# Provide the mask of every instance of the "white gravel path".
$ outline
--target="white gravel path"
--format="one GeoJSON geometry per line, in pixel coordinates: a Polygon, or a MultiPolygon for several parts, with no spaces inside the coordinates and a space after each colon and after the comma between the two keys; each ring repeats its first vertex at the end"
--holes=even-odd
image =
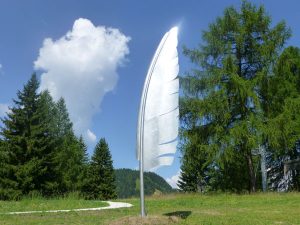
{"type": "Polygon", "coordinates": [[[125,208],[132,207],[133,205],[129,203],[118,202],[104,201],[110,205],[105,207],[91,208],[76,209],[66,210],[54,210],[36,211],[28,211],[18,212],[14,212],[2,213],[5,214],[9,215],[18,214],[25,214],[42,213],[53,213],[62,212],[87,211],[94,211],[108,209],[125,208]]]}

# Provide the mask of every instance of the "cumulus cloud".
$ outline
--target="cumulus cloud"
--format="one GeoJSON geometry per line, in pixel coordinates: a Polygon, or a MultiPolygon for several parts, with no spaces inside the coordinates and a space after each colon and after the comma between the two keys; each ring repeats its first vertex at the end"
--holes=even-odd
{"type": "Polygon", "coordinates": [[[89,142],[95,143],[97,139],[96,135],[89,129],[87,131],[87,138],[89,142]]]}
{"type": "Polygon", "coordinates": [[[3,67],[3,66],[4,65],[0,64],[0,75],[4,74],[3,67]]]}
{"type": "Polygon", "coordinates": [[[7,104],[1,104],[0,102],[0,117],[2,118],[7,115],[5,114],[9,112],[9,105],[7,104]]]}
{"type": "Polygon", "coordinates": [[[167,178],[166,180],[170,185],[171,187],[177,189],[178,187],[177,183],[178,183],[180,177],[181,171],[179,170],[175,175],[170,178],[167,178]]]}
{"type": "Polygon", "coordinates": [[[41,83],[40,90],[48,89],[55,101],[62,97],[64,98],[77,134],[83,134],[87,140],[93,141],[96,137],[89,129],[93,115],[99,111],[101,102],[106,93],[112,91],[115,87],[118,79],[117,68],[122,65],[126,56],[129,52],[128,43],[130,38],[121,33],[118,29],[111,28],[107,28],[103,26],[94,26],[90,20],[81,18],[75,21],[72,29],[63,36],[57,40],[52,40],[50,37],[45,39],[42,46],[39,51],[39,55],[34,64],[35,69],[39,69],[45,72],[41,76],[41,83]]]}

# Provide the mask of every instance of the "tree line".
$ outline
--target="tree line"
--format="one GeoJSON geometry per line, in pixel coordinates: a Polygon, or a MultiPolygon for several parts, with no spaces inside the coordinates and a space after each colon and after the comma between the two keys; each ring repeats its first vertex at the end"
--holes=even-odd
{"type": "Polygon", "coordinates": [[[262,189],[262,184],[266,182],[267,190],[295,190],[300,191],[300,171],[293,170],[284,175],[283,168],[285,160],[300,158],[300,48],[293,46],[286,46],[288,40],[291,36],[291,31],[284,21],[273,25],[271,18],[266,12],[264,6],[257,6],[243,0],[240,8],[231,7],[224,9],[224,14],[216,19],[202,34],[202,41],[198,48],[190,49],[184,46],[184,53],[194,65],[192,69],[185,74],[181,76],[181,87],[183,94],[180,100],[180,119],[181,123],[180,140],[180,147],[182,154],[181,176],[178,184],[181,190],[187,192],[223,191],[242,192],[246,191],[253,192],[262,189]]]}
{"type": "Polygon", "coordinates": [[[109,199],[116,198],[115,176],[113,168],[111,156],[108,145],[104,138],[100,139],[91,158],[88,157],[86,144],[84,142],[82,136],[78,137],[74,134],[73,125],[70,120],[64,99],[62,98],[55,103],[48,91],[38,92],[39,82],[35,74],[33,74],[28,82],[24,85],[23,90],[17,92],[17,99],[13,100],[14,104],[9,110],[4,118],[1,118],[3,124],[0,133],[0,200],[4,200],[19,199],[23,196],[34,195],[38,194],[47,197],[64,195],[70,192],[79,192],[82,197],[89,199],[109,199]]]}
{"type": "MultiPolygon", "coordinates": [[[[300,190],[300,172],[292,169],[285,175],[283,169],[285,160],[292,160],[300,157],[300,49],[295,46],[287,46],[287,42],[292,35],[291,30],[284,21],[274,24],[262,5],[258,6],[243,0],[240,8],[230,7],[225,9],[223,15],[217,18],[202,34],[202,41],[198,48],[190,49],[185,46],[183,52],[193,64],[193,68],[180,77],[181,88],[180,109],[180,149],[182,154],[180,179],[178,183],[180,190],[186,192],[203,192],[210,191],[255,192],[259,190],[300,190]]],[[[4,200],[20,198],[37,192],[45,196],[55,196],[78,190],[84,198],[95,198],[104,199],[116,197],[116,181],[108,145],[104,138],[99,141],[90,160],[87,154],[87,148],[82,138],[75,135],[64,100],[54,102],[48,91],[38,92],[39,82],[34,74],[22,90],[17,92],[17,98],[7,114],[2,120],[3,125],[0,132],[0,199],[4,200]]],[[[130,185],[130,193],[135,195],[139,189],[136,178],[130,185]]],[[[134,179],[124,170],[117,173],[121,178],[128,177],[124,182],[134,179]]],[[[125,190],[117,189],[125,195],[125,190]]]]}

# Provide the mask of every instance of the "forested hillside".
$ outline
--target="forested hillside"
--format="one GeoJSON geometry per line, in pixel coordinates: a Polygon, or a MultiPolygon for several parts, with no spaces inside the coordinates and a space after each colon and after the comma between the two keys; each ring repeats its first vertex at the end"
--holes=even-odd
{"type": "MultiPolygon", "coordinates": [[[[118,198],[126,198],[135,196],[139,196],[139,171],[135,170],[127,169],[117,169],[115,170],[116,180],[117,192],[118,198]]],[[[145,191],[145,195],[153,195],[156,190],[161,192],[164,193],[169,193],[175,190],[172,189],[172,188],[163,178],[156,174],[152,172],[145,172],[144,175],[145,191]]]]}

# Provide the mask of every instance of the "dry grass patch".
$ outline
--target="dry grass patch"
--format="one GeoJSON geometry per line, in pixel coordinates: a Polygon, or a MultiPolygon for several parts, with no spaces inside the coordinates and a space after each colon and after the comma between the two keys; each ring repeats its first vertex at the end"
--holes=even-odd
{"type": "Polygon", "coordinates": [[[109,225],[165,225],[174,224],[178,223],[181,219],[179,217],[175,216],[148,216],[144,218],[142,218],[139,216],[134,216],[136,217],[130,216],[129,217],[125,217],[118,219],[114,221],[109,222],[109,225]]]}

